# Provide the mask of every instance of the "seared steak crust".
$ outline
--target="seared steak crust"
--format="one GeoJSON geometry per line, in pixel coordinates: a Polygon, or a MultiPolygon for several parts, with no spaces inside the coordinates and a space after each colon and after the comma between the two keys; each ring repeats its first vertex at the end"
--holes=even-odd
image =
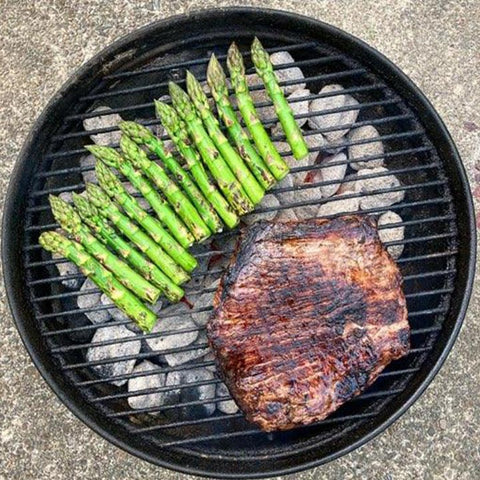
{"type": "Polygon", "coordinates": [[[208,336],[220,370],[231,393],[249,420],[257,424],[265,431],[284,430],[321,420],[371,384],[388,363],[406,354],[409,348],[409,330],[405,298],[401,288],[402,282],[398,268],[381,244],[374,223],[367,217],[347,216],[331,220],[315,220],[285,223],[258,223],[246,233],[218,289],[214,302],[215,309],[207,327],[208,336]]]}

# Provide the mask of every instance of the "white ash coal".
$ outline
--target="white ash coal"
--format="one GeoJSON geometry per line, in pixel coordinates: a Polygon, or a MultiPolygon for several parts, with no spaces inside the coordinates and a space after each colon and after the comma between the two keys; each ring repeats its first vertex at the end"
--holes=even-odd
{"type": "MultiPolygon", "coordinates": [[[[128,381],[128,391],[132,393],[149,389],[157,389],[165,386],[166,380],[166,373],[151,373],[159,369],[158,365],[146,360],[145,360],[135,366],[131,374],[136,374],[145,372],[148,375],[130,378],[128,381]]],[[[166,394],[161,392],[140,395],[133,395],[128,397],[128,402],[131,408],[138,409],[150,408],[164,405],[166,394]]]]}
{"type": "MultiPolygon", "coordinates": [[[[227,414],[234,414],[238,412],[239,408],[233,399],[229,400],[225,400],[217,402],[217,409],[221,412],[227,414]]],[[[222,382],[217,384],[216,389],[216,397],[223,397],[230,396],[227,386],[222,382]]]]}
{"type": "Polygon", "coordinates": [[[268,221],[274,220],[277,214],[277,209],[280,205],[279,200],[272,194],[266,194],[262,200],[257,206],[256,209],[270,208],[274,208],[274,210],[267,211],[263,212],[255,213],[255,211],[249,214],[245,215],[241,220],[247,225],[251,225],[261,220],[268,221]]]}
{"type": "Polygon", "coordinates": [[[202,357],[208,353],[209,351],[207,336],[204,330],[201,331],[199,330],[197,339],[191,344],[191,348],[181,351],[169,353],[164,355],[164,358],[167,364],[171,366],[175,366],[184,364],[202,357]]]}
{"type": "MultiPolygon", "coordinates": [[[[379,237],[383,243],[400,241],[404,239],[404,233],[405,227],[401,225],[394,226],[397,224],[402,223],[402,218],[396,213],[392,211],[387,211],[379,217],[377,224],[379,228],[379,237]]],[[[398,259],[404,251],[404,244],[400,245],[391,245],[387,246],[387,250],[394,259],[398,259]]]]}
{"type": "Polygon", "coordinates": [[[323,159],[320,164],[322,168],[318,169],[315,176],[314,182],[321,182],[326,184],[319,187],[323,197],[330,197],[336,193],[340,187],[342,181],[345,176],[347,169],[347,164],[346,162],[347,158],[346,154],[342,152],[335,155],[329,156],[323,159]]]}
{"type": "Polygon", "coordinates": [[[329,142],[339,141],[349,130],[349,128],[339,129],[335,127],[353,124],[356,120],[360,111],[354,107],[358,105],[358,101],[350,95],[338,93],[344,90],[341,85],[334,84],[324,86],[319,93],[324,94],[335,93],[335,95],[316,98],[311,101],[309,110],[312,115],[308,120],[308,125],[313,129],[330,129],[323,134],[329,142]],[[348,107],[344,111],[333,113],[323,113],[321,112],[344,107],[348,107]]]}
{"type": "Polygon", "coordinates": [[[101,302],[101,298],[102,294],[96,285],[90,280],[86,278],[80,289],[80,294],[77,299],[77,304],[80,309],[91,309],[85,312],[85,314],[90,321],[95,324],[107,322],[112,318],[108,309],[102,309],[103,306],[101,302]],[[97,290],[93,293],[83,293],[91,290],[97,290]]]}
{"type": "Polygon", "coordinates": [[[167,374],[166,385],[172,387],[169,393],[169,404],[188,403],[200,402],[199,404],[189,405],[178,408],[166,410],[165,413],[170,419],[195,418],[208,416],[214,413],[216,406],[214,402],[207,402],[215,398],[216,385],[214,381],[214,374],[205,368],[193,368],[188,370],[184,370],[172,371],[167,374]],[[205,384],[189,387],[186,384],[205,382],[205,384]],[[182,386],[185,388],[174,388],[178,386],[182,386]]]}
{"type": "Polygon", "coordinates": [[[359,170],[358,175],[358,179],[356,183],[355,190],[360,193],[367,194],[360,198],[360,209],[365,210],[390,206],[403,200],[406,191],[400,189],[376,194],[369,192],[374,192],[378,190],[391,189],[395,189],[401,186],[400,182],[394,174],[388,174],[388,169],[384,167],[379,167],[375,168],[359,170]],[[381,176],[370,178],[368,177],[375,174],[382,174],[381,176]]]}
{"type": "Polygon", "coordinates": [[[98,184],[98,180],[97,180],[94,168],[96,163],[96,159],[91,153],[80,158],[79,163],[82,170],[81,171],[84,183],[91,183],[98,184]]]}
{"type": "Polygon", "coordinates": [[[384,161],[383,157],[384,151],[383,143],[381,140],[373,141],[380,137],[380,135],[376,128],[370,125],[366,125],[351,130],[348,136],[349,142],[359,142],[366,141],[369,143],[356,143],[348,147],[348,155],[351,160],[360,159],[365,159],[365,161],[354,161],[350,164],[353,169],[358,170],[365,168],[373,168],[383,166],[384,161]],[[370,159],[369,157],[374,157],[370,159]]]}
{"type": "MultiPolygon", "coordinates": [[[[290,53],[286,51],[278,51],[270,55],[270,59],[275,68],[275,74],[279,82],[286,82],[293,81],[297,82],[305,78],[301,69],[295,66],[283,67],[283,65],[292,64],[294,63],[294,59],[290,53]]],[[[288,95],[298,90],[305,89],[306,85],[305,81],[291,85],[284,85],[281,87],[285,94],[288,95]]]]}
{"type": "Polygon", "coordinates": [[[152,338],[147,338],[146,342],[149,348],[160,355],[164,352],[172,349],[185,347],[193,343],[198,338],[198,328],[193,321],[188,311],[188,306],[182,303],[167,307],[160,313],[160,317],[153,329],[152,328],[151,334],[159,335],[152,338]]]}
{"type": "MultiPolygon", "coordinates": [[[[63,257],[55,253],[51,255],[53,259],[58,261],[55,266],[60,276],[67,277],[76,275],[80,275],[80,271],[76,265],[68,261],[65,261],[63,257]]],[[[62,285],[71,290],[78,290],[82,283],[82,277],[78,278],[66,278],[61,281],[62,285]]]]}
{"type": "Polygon", "coordinates": [[[341,198],[349,194],[345,194],[343,195],[336,195],[332,197],[330,201],[321,205],[318,212],[319,217],[328,216],[339,214],[345,214],[349,213],[358,212],[359,208],[359,198],[355,197],[351,198],[341,198]]]}
{"type": "MultiPolygon", "coordinates": [[[[119,144],[121,133],[118,128],[118,124],[123,120],[117,113],[112,113],[110,114],[103,114],[98,116],[87,118],[83,120],[83,125],[86,131],[109,128],[115,128],[115,131],[93,134],[92,133],[91,138],[96,144],[109,146],[119,144]]],[[[90,113],[101,113],[113,110],[107,106],[99,106],[90,113]]]]}
{"type": "MultiPolygon", "coordinates": [[[[97,329],[90,343],[105,342],[110,341],[115,343],[99,346],[92,346],[88,348],[86,356],[87,361],[92,362],[106,360],[113,360],[118,357],[137,355],[140,351],[141,345],[140,338],[133,332],[122,326],[111,325],[97,329]],[[120,341],[128,338],[128,341],[120,341]],[[137,338],[139,340],[131,340],[137,338]]],[[[126,375],[132,372],[135,365],[135,359],[130,360],[122,360],[115,362],[96,365],[91,367],[99,377],[108,378],[126,375]]],[[[128,380],[125,379],[121,380],[110,380],[115,385],[120,386],[125,384],[128,380]]]]}

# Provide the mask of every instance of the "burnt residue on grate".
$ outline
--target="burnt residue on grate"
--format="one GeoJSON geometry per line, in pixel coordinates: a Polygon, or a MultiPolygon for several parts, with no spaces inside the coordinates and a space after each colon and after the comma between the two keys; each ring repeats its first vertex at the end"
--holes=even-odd
{"type": "MultiPolygon", "coordinates": [[[[281,455],[312,445],[325,445],[325,456],[337,440],[346,438],[351,431],[380,420],[386,410],[397,403],[417,374],[424,368],[442,332],[455,284],[458,247],[457,217],[444,165],[416,113],[395,89],[395,83],[375,74],[371,68],[328,44],[310,40],[296,42],[271,35],[260,39],[280,60],[275,67],[287,91],[298,122],[303,124],[311,153],[308,161],[294,164],[281,132],[276,128],[269,99],[262,97],[262,85],[252,82],[252,89],[264,123],[272,128],[272,138],[292,168],[286,180],[275,186],[255,212],[244,220],[245,226],[260,218],[279,220],[325,216],[358,211],[377,217],[381,238],[397,261],[403,275],[412,333],[412,349],[407,356],[391,364],[367,391],[321,422],[292,431],[266,435],[247,422],[217,376],[205,334],[205,324],[212,309],[212,298],[238,237],[238,231],[220,233],[207,243],[193,248],[200,264],[186,288],[187,301],[178,305],[158,304],[160,323],[152,333],[142,335],[102,296],[100,291],[65,260],[50,257],[37,245],[40,232],[57,227],[49,211],[48,194],[53,193],[68,197],[71,192],[82,192],[85,180],[92,180],[93,163],[82,147],[93,141],[118,146],[118,119],[138,120],[167,140],[154,114],[153,99],[166,94],[169,79],[182,83],[187,68],[204,81],[207,62],[213,51],[222,63],[232,36],[225,34],[197,38],[146,54],[98,79],[91,91],[81,95],[51,137],[48,150],[37,162],[25,211],[23,257],[26,284],[43,344],[58,366],[64,378],[98,415],[161,452],[179,447],[199,455],[240,456],[246,460],[281,455]],[[293,72],[297,67],[303,72],[303,79],[293,72]]],[[[253,72],[248,52],[252,36],[245,33],[236,38],[244,53],[249,75],[253,72]]]]}

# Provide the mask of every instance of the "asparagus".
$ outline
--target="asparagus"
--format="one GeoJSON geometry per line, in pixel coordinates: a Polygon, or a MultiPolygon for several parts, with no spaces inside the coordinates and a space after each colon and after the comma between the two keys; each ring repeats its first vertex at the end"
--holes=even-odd
{"type": "MultiPolygon", "coordinates": [[[[147,128],[135,122],[129,121],[124,121],[119,124],[121,131],[129,136],[133,141],[139,145],[144,145],[161,160],[174,176],[182,187],[209,229],[213,233],[221,231],[223,226],[220,219],[212,206],[204,196],[189,174],[177,161],[170,152],[166,151],[163,142],[158,138],[147,128]]],[[[150,171],[155,175],[155,170],[160,167],[151,161],[150,171]]]]}
{"type": "Polygon", "coordinates": [[[198,153],[191,143],[185,128],[184,123],[173,108],[166,104],[157,100],[155,104],[157,116],[161,119],[163,125],[168,134],[185,160],[188,168],[200,189],[223,221],[230,229],[237,225],[239,220],[236,214],[222,195],[210,180],[204,168],[198,153]]]}
{"type": "Polygon", "coordinates": [[[265,189],[269,189],[275,183],[275,179],[264,162],[251,143],[247,135],[244,131],[240,123],[229,99],[226,77],[223,69],[214,54],[212,54],[207,70],[207,80],[214,99],[216,103],[218,112],[229,133],[231,139],[236,145],[239,152],[260,184],[265,189]]]}
{"type": "Polygon", "coordinates": [[[114,149],[109,147],[94,145],[84,147],[96,157],[108,165],[117,168],[126,177],[127,177],[137,190],[139,190],[163,223],[170,231],[180,245],[185,248],[191,246],[195,239],[184,224],[176,215],[169,205],[154,189],[150,182],[114,149]]]}
{"type": "Polygon", "coordinates": [[[115,304],[119,308],[139,326],[143,330],[148,332],[152,329],[157,319],[156,315],[150,310],[130,291],[121,284],[110,271],[106,269],[96,260],[78,243],[68,239],[62,235],[56,232],[51,231],[42,233],[39,238],[40,245],[46,250],[61,255],[72,262],[79,267],[83,274],[92,280],[115,304]]]}
{"type": "Polygon", "coordinates": [[[98,240],[82,222],[81,218],[72,206],[60,198],[50,194],[49,199],[53,215],[62,228],[76,241],[82,244],[86,251],[94,257],[113,273],[122,284],[141,298],[152,303],[157,301],[160,294],[160,290],[145,279],[132,269],[126,263],[119,259],[111,252],[98,240]]]}
{"type": "Polygon", "coordinates": [[[100,214],[97,208],[83,196],[73,193],[73,201],[77,211],[83,221],[98,237],[119,254],[149,281],[160,289],[171,302],[178,302],[184,295],[183,290],[169,279],[156,265],[145,258],[142,253],[121,237],[115,230],[100,214]]]}
{"type": "Polygon", "coordinates": [[[103,162],[96,162],[95,170],[99,184],[109,196],[117,201],[131,219],[137,222],[152,238],[156,242],[167,252],[178,265],[188,272],[190,272],[197,266],[197,262],[195,258],[169,235],[158,220],[151,216],[141,207],[136,199],[128,193],[120,181],[110,169],[103,162]]]}
{"type": "Polygon", "coordinates": [[[99,210],[103,216],[109,218],[116,227],[128,238],[166,274],[175,284],[179,285],[190,279],[185,271],[176,264],[174,260],[148,235],[127,217],[120,210],[104,191],[96,185],[91,183],[87,183],[87,194],[89,199],[99,210]]]}
{"type": "Polygon", "coordinates": [[[240,214],[245,214],[252,210],[254,206],[218,150],[206,131],[200,118],[198,117],[187,93],[174,83],[170,81],[169,89],[173,104],[181,118],[184,120],[187,130],[197,147],[203,159],[217,183],[220,189],[233,208],[240,214]]]}
{"type": "Polygon", "coordinates": [[[284,179],[290,169],[276,149],[261,122],[249,92],[245,74],[245,69],[242,56],[235,43],[232,43],[228,51],[227,64],[230,74],[230,78],[236,95],[237,103],[243,119],[259,152],[273,175],[278,180],[284,179]]]}
{"type": "Polygon", "coordinates": [[[268,94],[273,103],[274,107],[294,156],[298,160],[305,158],[308,154],[308,147],[300,129],[297,124],[294,118],[293,113],[279,85],[276,77],[268,54],[256,36],[251,47],[252,58],[257,74],[262,78],[268,94]]]}
{"type": "Polygon", "coordinates": [[[240,183],[253,204],[258,204],[264,196],[265,191],[245,164],[243,160],[229,142],[221,130],[217,119],[213,114],[209,106],[207,97],[199,82],[190,71],[187,71],[186,84],[187,82],[187,90],[197,111],[205,126],[210,137],[240,183]]]}
{"type": "Polygon", "coordinates": [[[151,161],[146,154],[135,142],[125,135],[121,135],[120,146],[123,154],[138,170],[142,171],[153,181],[166,197],[176,212],[188,227],[197,241],[202,241],[210,236],[210,232],[207,226],[197,211],[195,207],[188,198],[178,186],[167,174],[161,166],[151,161]]]}

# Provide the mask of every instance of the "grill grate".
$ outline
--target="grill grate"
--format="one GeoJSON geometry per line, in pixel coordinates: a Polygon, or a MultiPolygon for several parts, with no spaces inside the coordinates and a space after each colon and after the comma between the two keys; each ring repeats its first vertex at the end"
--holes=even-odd
{"type": "MultiPolygon", "coordinates": [[[[153,99],[165,94],[168,80],[183,82],[185,69],[190,68],[200,80],[204,79],[207,62],[212,50],[223,63],[232,33],[208,33],[163,47],[159,42],[144,54],[104,70],[105,74],[92,81],[88,90],[79,92],[72,107],[48,137],[48,147],[36,161],[26,202],[22,246],[23,275],[41,344],[68,385],[80,396],[93,416],[107,420],[119,431],[132,435],[137,443],[165,453],[178,452],[214,459],[273,460],[291,455],[296,449],[316,447],[325,452],[349,433],[381,421],[387,410],[402,402],[407,389],[426,366],[445,332],[444,323],[449,313],[457,275],[458,229],[450,182],[438,150],[426,132],[427,128],[396,88],[392,78],[380,76],[369,65],[322,41],[298,41],[270,33],[260,38],[269,52],[289,50],[297,61],[275,67],[301,66],[310,92],[318,92],[325,84],[338,83],[345,87],[342,92],[314,93],[295,100],[302,101],[350,93],[360,104],[330,109],[322,114],[360,110],[355,123],[308,131],[307,136],[373,124],[380,131],[380,139],[350,141],[344,138],[338,142],[339,149],[381,140],[385,149],[384,155],[354,158],[329,164],[328,167],[384,159],[388,171],[369,174],[364,179],[380,178],[393,174],[401,181],[400,187],[375,189],[370,195],[398,191],[405,192],[404,200],[391,206],[366,209],[362,213],[378,215],[390,210],[400,213],[402,222],[379,227],[383,229],[405,227],[405,239],[386,242],[387,246],[404,246],[404,252],[397,262],[403,275],[412,333],[412,349],[407,356],[391,364],[365,393],[351,401],[326,420],[288,432],[264,434],[246,421],[242,414],[203,416],[194,407],[230,399],[229,395],[141,409],[130,408],[127,397],[219,384],[218,378],[128,392],[126,386],[116,387],[111,382],[202,367],[214,367],[214,362],[205,360],[174,366],[158,364],[152,371],[127,373],[106,378],[97,376],[91,366],[106,365],[123,360],[155,360],[160,351],[143,348],[138,354],[88,362],[85,355],[89,347],[131,343],[139,338],[133,337],[92,342],[94,331],[129,324],[125,319],[93,324],[83,314],[110,309],[109,304],[80,309],[75,303],[80,296],[101,292],[96,288],[80,291],[70,291],[62,286],[62,280],[82,280],[80,273],[60,277],[55,266],[66,261],[52,258],[37,244],[41,231],[56,228],[48,203],[48,194],[84,190],[82,174],[94,168],[81,166],[79,160],[85,153],[83,145],[91,142],[89,135],[119,131],[114,127],[84,131],[82,120],[118,112],[125,119],[135,119],[148,126],[160,124],[154,115],[153,99]],[[180,409],[191,409],[194,413],[185,419],[167,415],[180,409]],[[93,108],[106,104],[112,110],[92,113],[93,108]]],[[[222,242],[238,235],[235,231],[218,234],[210,250],[196,246],[191,251],[210,266],[194,272],[191,284],[186,285],[187,299],[193,300],[215,288],[204,289],[197,287],[203,278],[223,272],[213,260],[232,251],[232,247],[222,248],[222,242]]],[[[345,184],[352,180],[347,177],[339,180],[324,180],[292,187],[276,187],[268,194],[286,198],[279,207],[261,207],[255,213],[329,203],[336,197],[300,200],[296,193],[338,183],[345,184]]],[[[248,49],[252,36],[248,29],[235,35],[251,73],[248,49]]],[[[205,332],[204,326],[144,335],[141,341],[180,333],[205,332]]],[[[186,352],[207,347],[206,342],[160,352],[186,352]]],[[[324,164],[294,167],[290,174],[324,169],[324,164]]],[[[362,198],[365,193],[347,192],[341,199],[362,198]]],[[[212,307],[192,308],[189,313],[210,312],[212,307]]],[[[255,104],[260,107],[271,106],[269,102],[255,104]]],[[[298,81],[285,81],[282,85],[293,85],[298,81]]],[[[295,118],[307,118],[316,113],[310,113],[295,118]]],[[[310,150],[325,154],[321,147],[310,150]]],[[[285,140],[282,135],[272,140],[285,140]]]]}

